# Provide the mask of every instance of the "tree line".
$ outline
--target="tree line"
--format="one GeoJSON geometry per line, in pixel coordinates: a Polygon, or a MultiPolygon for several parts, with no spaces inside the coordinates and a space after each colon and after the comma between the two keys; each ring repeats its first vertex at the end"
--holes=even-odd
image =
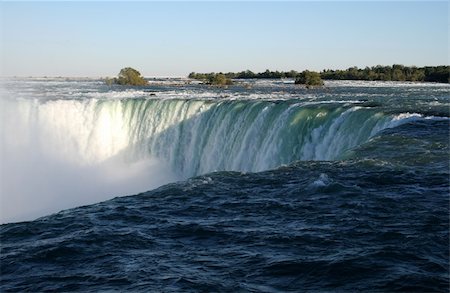
{"type": "Polygon", "coordinates": [[[301,73],[296,71],[292,70],[288,72],[273,71],[267,70],[263,72],[259,73],[255,73],[249,70],[235,73],[232,72],[224,73],[221,72],[219,73],[210,72],[212,73],[197,73],[193,72],[187,77],[199,80],[209,80],[213,77],[218,74],[224,75],[226,78],[235,79],[251,79],[255,78],[264,79],[290,78],[295,78],[301,73]]]}
{"type": "Polygon", "coordinates": [[[449,83],[450,66],[436,66],[418,67],[412,66],[410,67],[401,65],[383,66],[377,65],[379,66],[367,67],[363,69],[355,67],[351,67],[346,70],[325,70],[321,72],[322,79],[337,80],[369,80],[392,81],[415,81],[449,83]]]}
{"type": "MultiPolygon", "coordinates": [[[[345,70],[324,70],[319,73],[321,78],[325,80],[365,80],[370,81],[374,80],[381,81],[412,81],[450,83],[450,66],[428,66],[424,67],[408,66],[395,64],[391,66],[383,66],[379,65],[362,69],[357,67],[351,67],[345,70]]],[[[254,78],[265,79],[294,78],[295,79],[301,78],[305,71],[299,72],[293,70],[284,72],[282,71],[273,71],[267,70],[258,74],[248,70],[235,73],[231,72],[225,73],[197,73],[193,72],[189,74],[189,78],[211,81],[217,74],[222,75],[229,79],[250,79],[254,78]]]]}

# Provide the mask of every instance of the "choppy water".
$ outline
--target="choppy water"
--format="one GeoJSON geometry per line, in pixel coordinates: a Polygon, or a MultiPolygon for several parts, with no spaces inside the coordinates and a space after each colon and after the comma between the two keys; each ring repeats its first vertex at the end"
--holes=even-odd
{"type": "Polygon", "coordinates": [[[110,88],[94,80],[4,80],[2,107],[2,205],[3,221],[31,217],[27,209],[40,216],[68,207],[96,202],[121,195],[114,199],[64,211],[32,221],[1,225],[1,291],[97,291],[101,290],[142,291],[270,292],[289,291],[449,291],[449,86],[435,84],[330,82],[325,89],[307,90],[280,81],[260,82],[246,81],[249,85],[224,89],[189,85],[178,86],[161,84],[139,89],[110,88]],[[137,195],[125,196],[176,180],[182,180],[137,195]]]}

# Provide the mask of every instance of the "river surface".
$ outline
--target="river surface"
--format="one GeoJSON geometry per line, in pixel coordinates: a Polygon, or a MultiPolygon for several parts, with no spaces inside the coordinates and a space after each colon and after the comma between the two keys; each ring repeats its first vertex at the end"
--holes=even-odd
{"type": "Polygon", "coordinates": [[[449,86],[444,84],[418,83],[327,81],[322,89],[304,89],[288,81],[272,80],[246,80],[226,89],[186,83],[184,79],[159,79],[142,88],[111,87],[96,79],[2,79],[1,120],[1,227],[1,291],[177,291],[188,292],[387,291],[449,292],[449,86]]]}

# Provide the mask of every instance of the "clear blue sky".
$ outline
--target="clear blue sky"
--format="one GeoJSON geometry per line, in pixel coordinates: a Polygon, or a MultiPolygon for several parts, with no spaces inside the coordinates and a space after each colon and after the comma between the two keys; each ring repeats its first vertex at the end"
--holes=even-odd
{"type": "Polygon", "coordinates": [[[334,2],[0,2],[1,33],[0,38],[1,72],[2,76],[114,76],[122,67],[130,66],[140,70],[145,76],[186,76],[189,72],[238,71],[249,69],[254,71],[273,70],[315,70],[345,68],[356,65],[362,67],[380,64],[385,65],[399,64],[423,66],[448,64],[449,42],[448,2],[334,2]]]}

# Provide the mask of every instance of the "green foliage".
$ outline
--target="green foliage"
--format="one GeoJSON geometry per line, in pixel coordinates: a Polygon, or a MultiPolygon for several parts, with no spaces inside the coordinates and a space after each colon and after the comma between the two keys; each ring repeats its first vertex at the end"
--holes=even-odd
{"type": "Polygon", "coordinates": [[[114,79],[114,83],[121,85],[125,85],[140,86],[146,85],[149,83],[141,76],[140,72],[130,67],[126,67],[126,68],[121,69],[117,78],[114,79]]]}
{"type": "MultiPolygon", "coordinates": [[[[299,73],[293,70],[287,72],[271,71],[267,69],[266,71],[259,73],[255,73],[249,70],[238,72],[237,73],[229,72],[222,75],[230,79],[251,79],[255,78],[262,79],[267,79],[290,78],[295,78],[299,73]]],[[[218,73],[199,73],[191,72],[188,77],[199,80],[209,80],[213,76],[218,73]]]]}
{"type": "Polygon", "coordinates": [[[214,75],[214,73],[199,73],[191,72],[188,77],[193,79],[200,80],[208,80],[210,76],[214,75]]]}
{"type": "Polygon", "coordinates": [[[295,84],[302,84],[306,85],[307,88],[314,87],[318,87],[323,86],[323,82],[319,73],[317,72],[305,70],[299,74],[295,81],[295,84]]]}
{"type": "Polygon", "coordinates": [[[220,73],[209,77],[209,84],[214,85],[218,85],[222,86],[227,85],[231,85],[232,83],[231,79],[225,76],[224,74],[220,73]]]}
{"type": "Polygon", "coordinates": [[[424,80],[426,81],[437,82],[446,83],[450,83],[450,66],[439,66],[435,67],[424,67],[424,80]]]}
{"type": "Polygon", "coordinates": [[[188,77],[191,78],[204,81],[206,83],[212,85],[217,85],[222,86],[229,85],[233,84],[229,73],[225,74],[221,73],[199,73],[191,72],[188,77]]]}
{"type": "MultiPolygon", "coordinates": [[[[351,67],[345,70],[324,70],[320,73],[320,77],[325,80],[367,80],[396,81],[421,81],[434,82],[449,83],[450,66],[443,66],[423,67],[419,68],[414,66],[409,67],[403,65],[395,64],[391,66],[383,66],[379,65],[362,69],[355,67],[351,67]]],[[[260,73],[255,73],[249,70],[235,73],[231,72],[223,74],[226,78],[233,79],[250,79],[255,78],[259,79],[300,78],[302,73],[293,70],[285,72],[267,70],[260,73]]],[[[197,73],[193,72],[188,76],[190,78],[207,81],[209,81],[218,73],[197,73]]]]}
{"type": "Polygon", "coordinates": [[[424,67],[420,68],[413,66],[409,67],[397,64],[390,66],[383,66],[379,65],[372,67],[367,67],[364,69],[360,69],[356,67],[352,67],[345,70],[325,70],[321,72],[321,76],[323,79],[340,80],[371,80],[394,81],[421,81],[434,82],[449,83],[450,66],[424,67]]]}

